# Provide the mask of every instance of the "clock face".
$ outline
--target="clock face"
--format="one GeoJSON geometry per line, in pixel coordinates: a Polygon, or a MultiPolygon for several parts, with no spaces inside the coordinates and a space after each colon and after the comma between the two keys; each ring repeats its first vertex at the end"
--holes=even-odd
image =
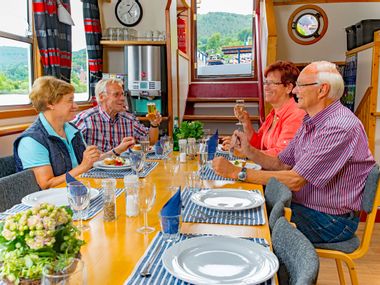
{"type": "Polygon", "coordinates": [[[142,8],[140,3],[136,0],[118,0],[120,1],[116,4],[115,11],[116,16],[119,22],[124,25],[130,27],[137,25],[141,20],[142,18],[142,8]]]}

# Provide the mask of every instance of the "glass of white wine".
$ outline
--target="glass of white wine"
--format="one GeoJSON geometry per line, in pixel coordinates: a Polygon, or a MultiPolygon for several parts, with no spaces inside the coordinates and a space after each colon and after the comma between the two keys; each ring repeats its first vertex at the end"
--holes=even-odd
{"type": "Polygon", "coordinates": [[[241,100],[236,100],[236,104],[234,108],[234,112],[235,116],[239,119],[239,122],[235,124],[237,125],[243,125],[239,118],[241,117],[242,113],[245,109],[245,104],[244,100],[239,99],[241,100]]]}
{"type": "Polygon", "coordinates": [[[140,186],[138,198],[139,204],[139,208],[143,215],[144,222],[143,226],[137,229],[137,232],[144,234],[147,234],[152,232],[155,231],[155,228],[148,225],[148,213],[154,205],[156,197],[156,187],[155,183],[146,181],[142,180],[144,181],[140,181],[139,187],[140,186]]]}

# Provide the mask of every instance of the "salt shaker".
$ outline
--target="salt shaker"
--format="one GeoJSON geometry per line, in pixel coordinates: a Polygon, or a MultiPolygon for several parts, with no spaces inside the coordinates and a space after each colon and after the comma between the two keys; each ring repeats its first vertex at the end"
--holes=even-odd
{"type": "Polygon", "coordinates": [[[114,179],[103,179],[102,181],[103,195],[103,210],[104,214],[103,217],[104,221],[112,221],[116,219],[116,197],[115,193],[116,185],[116,180],[114,179]]]}
{"type": "Polygon", "coordinates": [[[138,188],[139,190],[138,183],[139,183],[137,175],[127,175],[125,176],[124,177],[124,183],[126,199],[126,216],[129,217],[133,217],[138,216],[139,212],[138,199],[138,188]]]}
{"type": "Polygon", "coordinates": [[[187,144],[187,140],[185,139],[181,139],[177,142],[179,143],[179,148],[180,156],[179,154],[180,160],[181,163],[186,163],[187,144]]]}

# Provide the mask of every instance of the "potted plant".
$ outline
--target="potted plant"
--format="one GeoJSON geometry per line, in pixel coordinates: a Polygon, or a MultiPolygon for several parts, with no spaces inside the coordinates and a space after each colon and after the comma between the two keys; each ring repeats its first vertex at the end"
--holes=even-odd
{"type": "Polygon", "coordinates": [[[180,139],[195,138],[196,140],[201,139],[204,133],[203,128],[203,123],[199,121],[194,121],[190,122],[186,121],[182,121],[177,138],[180,139]]]}
{"type": "Polygon", "coordinates": [[[81,247],[85,242],[79,238],[79,232],[72,222],[72,217],[73,213],[69,207],[58,207],[44,203],[31,209],[8,216],[4,221],[0,222],[0,278],[7,284],[38,284],[42,274],[42,270],[46,265],[55,263],[64,268],[68,266],[73,258],[79,256],[81,247]]]}

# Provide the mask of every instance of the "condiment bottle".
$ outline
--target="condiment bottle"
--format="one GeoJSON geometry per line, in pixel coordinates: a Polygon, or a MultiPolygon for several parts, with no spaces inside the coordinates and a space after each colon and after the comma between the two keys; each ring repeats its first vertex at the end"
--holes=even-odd
{"type": "Polygon", "coordinates": [[[138,196],[139,183],[137,175],[128,175],[124,176],[124,182],[126,201],[126,216],[129,217],[133,217],[138,216],[139,213],[138,196]]]}
{"type": "Polygon", "coordinates": [[[103,179],[102,181],[103,195],[103,213],[104,211],[103,220],[106,221],[112,221],[116,219],[116,197],[115,193],[116,187],[116,180],[114,179],[103,179]]]}

